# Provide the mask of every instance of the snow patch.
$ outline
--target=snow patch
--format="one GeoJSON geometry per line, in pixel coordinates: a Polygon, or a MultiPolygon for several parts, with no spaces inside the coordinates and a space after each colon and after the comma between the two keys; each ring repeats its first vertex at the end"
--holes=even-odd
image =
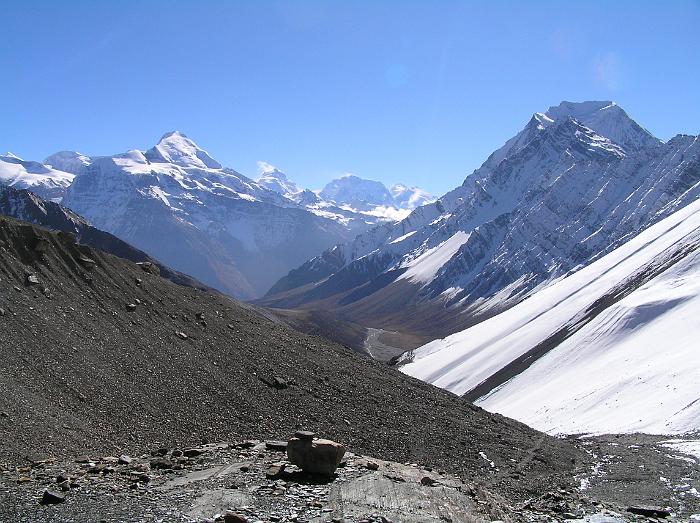
{"type": "Polygon", "coordinates": [[[407,279],[412,282],[428,283],[433,280],[440,268],[452,258],[457,253],[459,249],[469,239],[470,234],[463,231],[459,231],[437,246],[429,249],[416,258],[401,266],[409,268],[398,279],[407,279]]]}
{"type": "Polygon", "coordinates": [[[415,229],[414,231],[409,232],[389,242],[391,244],[395,244],[403,241],[416,233],[415,229]]]}

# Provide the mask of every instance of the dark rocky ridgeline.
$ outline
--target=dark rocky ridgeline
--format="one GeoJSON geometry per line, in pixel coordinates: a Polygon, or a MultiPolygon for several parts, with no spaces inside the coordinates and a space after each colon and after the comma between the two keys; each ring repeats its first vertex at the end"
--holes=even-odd
{"type": "Polygon", "coordinates": [[[179,284],[204,289],[209,289],[205,285],[185,274],[175,271],[152,258],[142,251],[123,241],[115,236],[94,227],[86,220],[69,209],[51,201],[46,200],[27,190],[0,185],[0,214],[29,222],[52,230],[73,234],[78,242],[125,259],[135,262],[150,262],[157,266],[161,276],[179,284]]]}

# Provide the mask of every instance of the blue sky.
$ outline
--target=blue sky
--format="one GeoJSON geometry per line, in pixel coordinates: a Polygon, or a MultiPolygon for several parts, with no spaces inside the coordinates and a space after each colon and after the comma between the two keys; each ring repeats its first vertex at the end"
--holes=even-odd
{"type": "Polygon", "coordinates": [[[644,2],[601,2],[313,1],[62,1],[0,0],[3,34],[0,43],[2,117],[0,121],[0,148],[37,161],[58,150],[73,149],[96,155],[152,146],[167,130],[180,129],[224,164],[254,177],[258,159],[276,165],[301,184],[314,188],[347,171],[389,183],[403,181],[441,194],[462,182],[464,177],[525,124],[531,115],[563,100],[613,99],[659,138],[667,139],[678,133],[700,134],[700,1],[644,2]]]}

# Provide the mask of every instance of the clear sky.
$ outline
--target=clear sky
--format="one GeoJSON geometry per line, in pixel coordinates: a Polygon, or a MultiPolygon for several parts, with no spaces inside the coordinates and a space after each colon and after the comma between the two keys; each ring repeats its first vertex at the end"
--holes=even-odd
{"type": "Polygon", "coordinates": [[[26,159],[40,160],[56,150],[71,149],[95,155],[150,148],[166,130],[180,129],[225,165],[255,178],[257,160],[271,162],[306,187],[316,188],[345,171],[390,183],[400,181],[424,187],[439,195],[461,183],[464,177],[525,124],[531,115],[563,100],[615,100],[642,125],[664,140],[678,133],[700,134],[700,1],[472,2],[442,1],[178,1],[61,1],[1,0],[0,151],[11,151],[26,159]]]}

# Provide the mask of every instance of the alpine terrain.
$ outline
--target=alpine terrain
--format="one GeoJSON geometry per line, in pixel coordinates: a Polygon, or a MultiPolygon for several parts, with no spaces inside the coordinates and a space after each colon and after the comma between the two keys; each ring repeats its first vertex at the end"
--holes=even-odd
{"type": "MultiPolygon", "coordinates": [[[[24,161],[11,154],[0,157],[0,183],[30,190],[41,196],[60,202],[78,213],[99,229],[109,232],[178,270],[182,271],[223,292],[242,298],[262,296],[276,280],[298,265],[336,243],[347,241],[372,226],[400,218],[431,197],[419,189],[403,188],[386,201],[376,203],[360,194],[354,199],[327,200],[288,181],[285,174],[261,161],[261,177],[257,182],[231,169],[225,168],[180,131],[164,134],[157,145],[146,151],[134,150],[112,156],[91,157],[77,152],[63,151],[47,157],[43,163],[24,161]]],[[[383,184],[353,177],[353,182],[383,184]]]]}
{"type": "Polygon", "coordinates": [[[336,245],[281,278],[260,303],[271,307],[333,310],[340,319],[367,327],[382,341],[395,346],[391,355],[474,325],[520,302],[538,290],[590,264],[636,236],[642,230],[696,200],[700,189],[700,140],[695,136],[679,135],[664,143],[653,136],[612,101],[576,103],[564,102],[541,113],[535,113],[524,129],[497,150],[457,188],[432,203],[419,207],[399,223],[382,223],[351,241],[336,245]]]}
{"type": "MultiPolygon", "coordinates": [[[[585,521],[627,522],[637,514],[676,515],[679,521],[699,512],[700,504],[677,487],[679,480],[700,482],[700,476],[683,455],[667,458],[669,443],[657,440],[560,439],[474,406],[465,399],[415,379],[323,339],[300,334],[266,317],[266,313],[219,295],[163,279],[147,264],[137,264],[76,242],[75,237],[5,217],[0,219],[0,346],[4,372],[0,376],[0,521],[142,521],[145,513],[161,521],[347,521],[468,522],[513,522],[594,517],[585,521]],[[288,447],[315,435],[307,430],[340,441],[351,450],[335,475],[317,476],[291,464],[288,447]],[[644,507],[650,499],[669,509],[644,507]],[[658,475],[670,478],[668,485],[656,481],[658,475]],[[635,465],[641,459],[646,467],[642,473],[635,465]]],[[[316,438],[314,445],[339,444],[316,438]]]]}

